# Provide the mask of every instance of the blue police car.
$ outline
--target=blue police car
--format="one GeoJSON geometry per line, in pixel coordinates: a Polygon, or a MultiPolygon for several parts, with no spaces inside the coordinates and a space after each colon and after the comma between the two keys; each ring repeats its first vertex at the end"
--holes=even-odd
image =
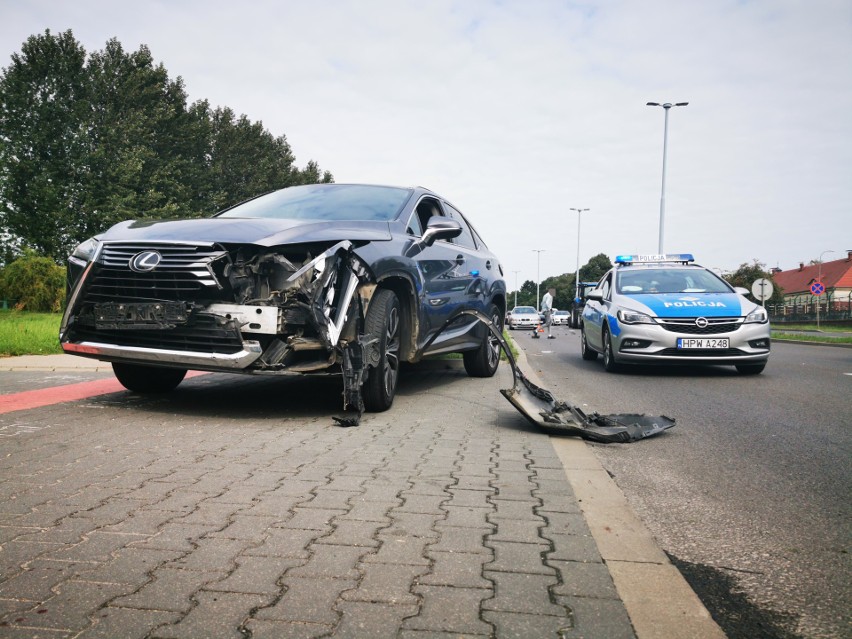
{"type": "Polygon", "coordinates": [[[691,254],[669,255],[621,255],[616,258],[615,265],[588,295],[582,316],[581,353],[584,360],[595,360],[601,353],[606,371],[618,370],[621,364],[731,364],[742,374],[760,374],[764,369],[770,353],[770,326],[765,309],[745,298],[746,289],[733,287],[709,269],[696,265],[691,254]]]}

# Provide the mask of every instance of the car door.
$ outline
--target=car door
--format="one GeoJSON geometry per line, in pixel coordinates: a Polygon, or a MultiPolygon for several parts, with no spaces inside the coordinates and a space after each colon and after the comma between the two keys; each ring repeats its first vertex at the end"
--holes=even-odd
{"type": "Polygon", "coordinates": [[[613,274],[610,270],[601,280],[595,289],[601,291],[603,299],[599,301],[590,299],[587,299],[583,312],[584,331],[587,343],[595,350],[601,351],[603,346],[602,343],[602,330],[605,320],[608,306],[611,294],[613,274]]]}
{"type": "MultiPolygon", "coordinates": [[[[436,331],[440,329],[455,310],[467,307],[474,278],[469,271],[469,259],[467,253],[461,247],[450,241],[439,240],[430,246],[423,249],[415,258],[423,286],[423,297],[421,307],[421,321],[426,330],[421,332],[420,341],[424,342],[436,331]]],[[[418,221],[409,224],[409,228],[426,227],[430,218],[437,216],[448,217],[438,200],[425,195],[417,205],[415,215],[418,221]]],[[[436,343],[446,341],[450,335],[440,336],[436,343]]]]}

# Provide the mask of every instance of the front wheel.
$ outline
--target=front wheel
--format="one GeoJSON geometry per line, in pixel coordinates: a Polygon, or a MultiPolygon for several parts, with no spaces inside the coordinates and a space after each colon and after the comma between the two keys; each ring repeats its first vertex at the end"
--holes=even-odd
{"type": "Polygon", "coordinates": [[[604,367],[607,372],[617,372],[620,367],[615,358],[611,336],[609,329],[605,326],[603,333],[603,353],[604,367]]]}
{"type": "Polygon", "coordinates": [[[162,393],[174,390],[182,381],[187,373],[187,369],[177,369],[120,363],[113,363],[112,366],[115,376],[122,385],[129,390],[140,393],[162,393]]]}
{"type": "Polygon", "coordinates": [[[747,375],[754,375],[762,373],[767,363],[763,362],[764,363],[750,364],[739,364],[735,365],[736,369],[740,374],[747,375]]]}
{"type": "Polygon", "coordinates": [[[379,363],[374,367],[370,368],[362,389],[365,408],[372,412],[380,412],[388,410],[393,402],[398,383],[400,364],[401,306],[395,293],[388,289],[378,289],[374,295],[369,307],[365,321],[365,331],[367,335],[378,340],[379,363]]]}
{"type": "Polygon", "coordinates": [[[593,361],[597,359],[598,353],[589,347],[584,326],[581,330],[581,355],[583,360],[589,361],[593,361]]]}
{"type": "MultiPolygon", "coordinates": [[[[464,367],[470,377],[493,377],[499,365],[501,347],[499,341],[488,329],[479,347],[475,350],[463,352],[464,367]]],[[[498,308],[491,304],[490,315],[493,324],[498,331],[502,331],[501,315],[498,308]]]]}

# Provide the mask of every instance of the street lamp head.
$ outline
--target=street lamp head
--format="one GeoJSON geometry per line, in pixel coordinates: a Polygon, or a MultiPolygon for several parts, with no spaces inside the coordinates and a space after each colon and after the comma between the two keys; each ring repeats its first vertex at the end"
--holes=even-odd
{"type": "Polygon", "coordinates": [[[667,102],[662,104],[654,102],[647,102],[646,105],[649,106],[659,106],[667,110],[675,106],[686,106],[690,103],[686,102],[681,102],[672,104],[667,102]]]}

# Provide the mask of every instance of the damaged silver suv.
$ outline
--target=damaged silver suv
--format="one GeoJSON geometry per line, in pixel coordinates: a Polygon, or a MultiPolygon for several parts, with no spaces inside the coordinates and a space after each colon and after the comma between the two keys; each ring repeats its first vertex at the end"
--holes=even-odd
{"type": "Polygon", "coordinates": [[[384,411],[393,404],[401,362],[416,362],[426,355],[461,351],[468,375],[488,378],[497,371],[500,346],[482,321],[458,312],[472,309],[486,315],[499,328],[506,311],[506,288],[500,263],[458,209],[427,189],[353,184],[316,184],[286,188],[255,198],[206,219],[123,222],[78,246],[68,260],[68,300],[59,335],[64,352],[111,362],[117,379],[128,389],[139,392],[163,392],[176,388],[189,369],[254,374],[340,374],[343,378],[345,411],[384,411]]]}

